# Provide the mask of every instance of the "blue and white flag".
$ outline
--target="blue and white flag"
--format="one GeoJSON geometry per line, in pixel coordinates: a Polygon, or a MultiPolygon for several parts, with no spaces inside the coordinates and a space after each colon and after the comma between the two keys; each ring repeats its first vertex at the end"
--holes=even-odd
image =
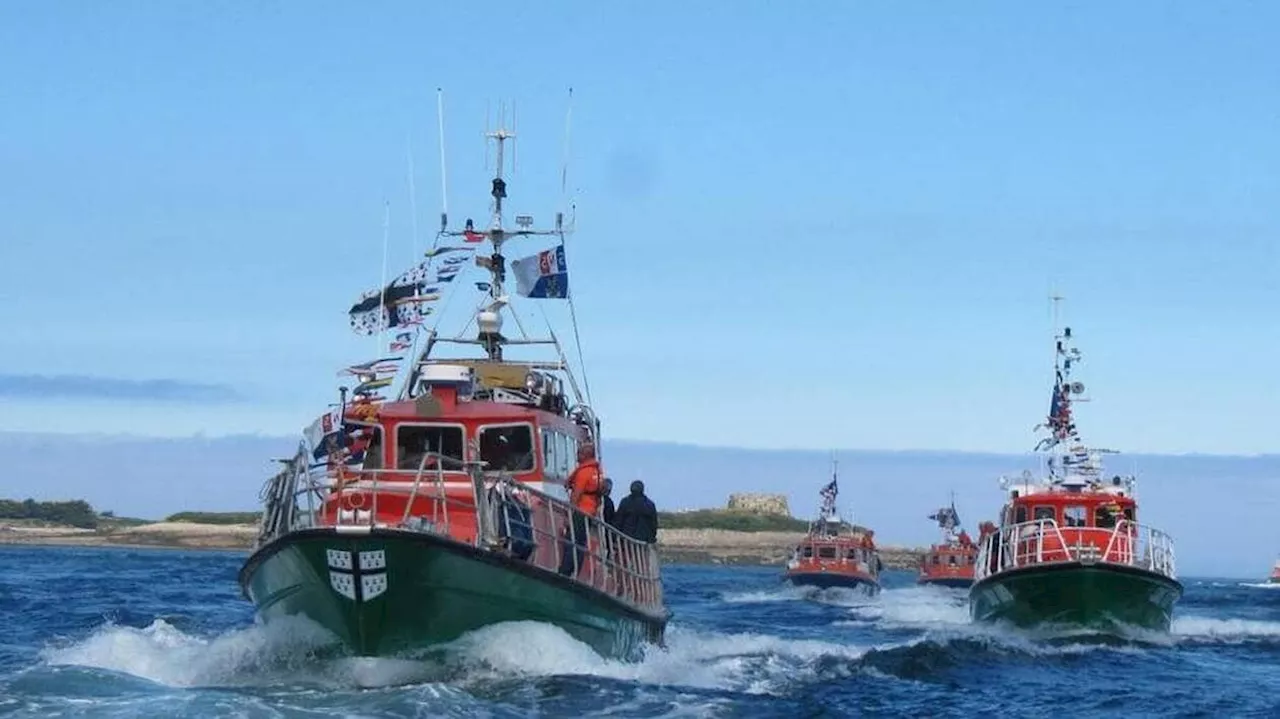
{"type": "Polygon", "coordinates": [[[512,269],[517,281],[517,294],[531,298],[566,298],[568,294],[568,276],[563,244],[558,246],[512,262],[512,269]]]}

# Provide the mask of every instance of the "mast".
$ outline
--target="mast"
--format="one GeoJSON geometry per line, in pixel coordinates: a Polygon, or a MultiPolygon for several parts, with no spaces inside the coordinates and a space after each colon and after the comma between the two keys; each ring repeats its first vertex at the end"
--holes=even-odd
{"type": "MultiPolygon", "coordinates": [[[[510,298],[507,291],[507,260],[503,253],[505,243],[514,238],[529,236],[557,236],[562,248],[564,243],[563,212],[556,212],[554,229],[533,229],[533,218],[528,215],[516,215],[513,229],[508,229],[505,218],[505,201],[508,196],[508,186],[505,172],[507,141],[511,140],[514,151],[515,131],[504,126],[505,115],[500,112],[497,129],[485,132],[486,139],[495,142],[495,169],[490,188],[490,216],[487,229],[477,230],[472,219],[467,217],[463,231],[451,231],[447,229],[448,222],[447,213],[442,213],[441,237],[460,237],[469,243],[487,240],[492,247],[492,254],[486,258],[477,251],[476,264],[489,272],[487,294],[490,302],[478,311],[475,317],[478,333],[475,342],[483,348],[488,359],[497,362],[503,361],[504,347],[511,342],[502,332],[504,309],[510,310],[510,298]]],[[[521,340],[521,344],[535,343],[560,344],[553,338],[543,341],[521,340]]],[[[513,313],[512,318],[520,325],[519,318],[513,313]]]]}
{"type": "Polygon", "coordinates": [[[929,517],[937,522],[942,536],[942,545],[951,544],[956,535],[956,529],[960,527],[960,522],[957,510],[955,509],[954,494],[952,490],[950,505],[939,509],[929,517]]]}

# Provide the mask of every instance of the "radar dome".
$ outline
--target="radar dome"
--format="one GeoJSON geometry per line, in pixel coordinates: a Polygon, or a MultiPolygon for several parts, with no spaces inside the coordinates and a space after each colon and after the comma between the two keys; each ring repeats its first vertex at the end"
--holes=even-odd
{"type": "Polygon", "coordinates": [[[502,319],[499,313],[496,311],[486,309],[477,314],[477,325],[480,333],[485,334],[496,334],[500,333],[502,325],[502,319]]]}

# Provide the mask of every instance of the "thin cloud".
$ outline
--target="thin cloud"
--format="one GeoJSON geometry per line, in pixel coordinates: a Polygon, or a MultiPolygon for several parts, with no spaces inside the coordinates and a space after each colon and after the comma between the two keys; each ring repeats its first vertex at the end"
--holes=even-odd
{"type": "Polygon", "coordinates": [[[0,397],[16,399],[97,399],[131,401],[151,401],[197,403],[223,403],[237,401],[241,397],[231,386],[165,379],[135,380],[77,375],[46,376],[42,375],[0,374],[0,397]]]}

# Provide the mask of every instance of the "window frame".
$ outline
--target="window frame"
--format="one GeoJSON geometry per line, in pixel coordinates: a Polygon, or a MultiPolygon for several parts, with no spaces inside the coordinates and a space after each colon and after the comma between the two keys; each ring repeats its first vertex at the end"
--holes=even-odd
{"type": "MultiPolygon", "coordinates": [[[[461,463],[466,461],[468,437],[467,437],[467,425],[457,422],[437,422],[417,420],[408,420],[395,423],[394,441],[394,447],[397,454],[392,458],[398,458],[400,427],[418,427],[459,429],[462,434],[462,457],[457,458],[461,463]]],[[[444,467],[442,471],[446,474],[465,474],[465,467],[453,468],[444,467]]],[[[398,460],[394,464],[397,471],[417,472],[417,468],[402,469],[398,467],[398,460]]],[[[435,473],[435,468],[430,468],[431,473],[435,473]]]]}
{"type": "Polygon", "coordinates": [[[1069,528],[1084,528],[1089,526],[1090,514],[1086,505],[1070,505],[1063,508],[1063,526],[1069,528]],[[1080,517],[1074,519],[1070,516],[1071,510],[1079,510],[1080,517]],[[1077,521],[1079,523],[1072,523],[1077,521]]]}
{"type": "Polygon", "coordinates": [[[477,425],[474,432],[474,439],[476,443],[477,461],[482,461],[482,436],[487,429],[522,427],[529,429],[533,462],[533,466],[529,469],[511,470],[484,470],[488,471],[505,471],[513,475],[522,475],[537,472],[542,468],[542,459],[539,444],[539,429],[531,420],[517,420],[513,421],[503,421],[477,425]]]}

